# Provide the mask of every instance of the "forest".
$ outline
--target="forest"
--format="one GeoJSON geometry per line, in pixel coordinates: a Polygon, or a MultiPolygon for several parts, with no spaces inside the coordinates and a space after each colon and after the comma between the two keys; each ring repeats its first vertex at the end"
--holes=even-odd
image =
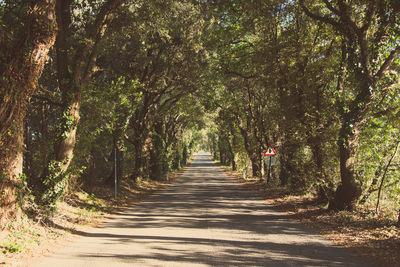
{"type": "Polygon", "coordinates": [[[169,172],[181,169],[195,151],[202,149],[210,152],[215,159],[248,177],[260,178],[270,188],[285,187],[295,194],[312,194],[331,211],[366,209],[372,216],[383,215],[400,222],[400,2],[395,0],[127,0],[4,0],[0,5],[0,229],[23,213],[53,214],[60,199],[72,190],[90,191],[93,186],[114,187],[116,174],[118,181],[166,180],[169,172]],[[278,154],[271,168],[262,154],[271,145],[278,154]]]}

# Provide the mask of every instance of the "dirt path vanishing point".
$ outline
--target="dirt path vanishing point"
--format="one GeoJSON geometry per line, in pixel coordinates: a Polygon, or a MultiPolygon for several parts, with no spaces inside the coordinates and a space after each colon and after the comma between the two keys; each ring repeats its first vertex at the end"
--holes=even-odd
{"type": "Polygon", "coordinates": [[[302,225],[290,219],[290,215],[271,210],[266,203],[227,177],[221,168],[217,166],[209,159],[209,155],[197,154],[192,164],[174,185],[152,196],[144,202],[122,213],[98,227],[77,235],[76,241],[40,262],[39,266],[155,266],[373,266],[349,254],[347,250],[337,246],[314,233],[302,225]]]}

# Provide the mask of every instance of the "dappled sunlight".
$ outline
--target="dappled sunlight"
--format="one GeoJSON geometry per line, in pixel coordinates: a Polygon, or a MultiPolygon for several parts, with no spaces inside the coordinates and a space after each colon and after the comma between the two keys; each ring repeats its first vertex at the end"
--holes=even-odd
{"type": "Polygon", "coordinates": [[[79,234],[83,235],[81,242],[66,252],[59,253],[54,260],[58,259],[67,264],[71,254],[87,262],[98,263],[106,261],[121,264],[133,264],[149,266],[183,266],[187,265],[212,266],[233,266],[237,265],[256,266],[341,266],[367,266],[350,256],[342,249],[321,238],[293,220],[290,215],[269,209],[265,202],[257,198],[230,179],[210,159],[197,158],[176,183],[166,190],[127,210],[114,219],[91,231],[79,234]]]}

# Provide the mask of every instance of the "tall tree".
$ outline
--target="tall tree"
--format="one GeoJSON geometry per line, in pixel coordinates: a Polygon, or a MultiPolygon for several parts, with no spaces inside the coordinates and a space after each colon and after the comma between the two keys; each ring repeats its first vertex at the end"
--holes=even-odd
{"type": "Polygon", "coordinates": [[[117,19],[115,24],[123,24],[122,34],[113,34],[109,40],[109,46],[116,49],[107,50],[107,56],[103,58],[104,67],[107,72],[107,76],[117,77],[121,76],[137,81],[139,85],[136,92],[141,95],[132,111],[126,132],[125,139],[133,146],[135,158],[132,168],[134,177],[148,177],[148,158],[154,136],[154,142],[158,137],[156,131],[162,134],[162,122],[164,114],[175,105],[184,96],[198,89],[196,82],[199,76],[199,65],[204,63],[201,40],[202,22],[197,9],[190,1],[161,1],[147,1],[140,6],[134,15],[128,10],[117,19]]]}
{"type": "Polygon", "coordinates": [[[67,177],[66,172],[73,158],[76,139],[76,135],[80,117],[81,98],[82,92],[88,85],[91,80],[95,68],[96,60],[98,56],[100,44],[106,32],[107,27],[115,11],[121,4],[121,0],[109,0],[100,5],[96,3],[90,3],[69,0],[65,1],[57,1],[56,8],[57,22],[59,26],[55,43],[56,51],[57,77],[59,86],[62,96],[62,102],[63,110],[57,128],[56,139],[54,143],[54,158],[50,160],[43,173],[40,197],[43,204],[52,204],[63,192],[64,184],[67,177]],[[92,14],[97,11],[96,15],[92,14]]]}
{"type": "Polygon", "coordinates": [[[1,3],[0,9],[2,17],[0,32],[2,36],[0,40],[1,52],[0,111],[0,166],[1,222],[11,216],[15,210],[17,191],[17,180],[22,173],[23,133],[23,121],[26,114],[27,102],[33,94],[47,58],[48,51],[54,44],[56,31],[55,0],[38,0],[36,1],[29,1],[22,7],[12,1],[1,3]],[[14,18],[16,21],[6,19],[12,17],[15,10],[25,10],[22,18],[14,18]],[[22,25],[23,31],[18,33],[19,25],[22,25]],[[16,26],[16,32],[11,31],[16,26]]]}
{"type": "Polygon", "coordinates": [[[324,0],[310,5],[307,1],[301,0],[300,4],[307,15],[314,19],[332,26],[340,37],[342,44],[341,57],[343,63],[341,67],[336,89],[341,96],[339,102],[339,112],[341,123],[338,140],[340,160],[340,169],[341,183],[337,189],[334,197],[330,203],[329,207],[336,210],[353,209],[355,204],[361,193],[361,188],[355,173],[355,158],[359,143],[359,137],[366,124],[370,119],[380,114],[370,114],[374,106],[379,105],[382,90],[391,85],[394,81],[387,83],[386,75],[394,62],[400,54],[399,39],[392,34],[398,29],[398,17],[400,10],[395,1],[375,0],[363,2],[354,1],[350,2],[340,0],[332,1],[324,0]]]}

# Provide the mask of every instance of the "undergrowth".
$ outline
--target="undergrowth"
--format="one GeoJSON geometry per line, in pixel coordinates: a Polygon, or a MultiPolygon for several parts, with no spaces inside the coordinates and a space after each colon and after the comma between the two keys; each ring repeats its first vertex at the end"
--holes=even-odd
{"type": "Polygon", "coordinates": [[[103,216],[108,208],[110,203],[92,194],[80,191],[66,196],[63,200],[58,202],[56,211],[50,215],[42,211],[36,206],[28,201],[21,205],[18,215],[15,219],[4,226],[0,233],[0,265],[16,265],[9,262],[15,262],[15,258],[26,256],[35,251],[39,247],[46,244],[71,232],[76,228],[76,225],[84,225],[92,223],[103,216]]]}
{"type": "Polygon", "coordinates": [[[118,199],[114,199],[114,189],[101,186],[93,187],[90,194],[78,188],[66,194],[57,202],[57,206],[53,213],[47,213],[43,211],[35,204],[34,200],[30,194],[26,194],[21,204],[17,218],[0,229],[0,265],[21,266],[29,266],[29,263],[22,263],[30,260],[31,256],[39,256],[53,249],[55,240],[66,238],[69,234],[81,229],[83,227],[96,225],[104,216],[127,206],[131,206],[139,202],[148,195],[170,184],[182,174],[183,170],[170,174],[170,180],[166,182],[142,180],[138,183],[132,180],[121,182],[120,194],[118,199]]]}

